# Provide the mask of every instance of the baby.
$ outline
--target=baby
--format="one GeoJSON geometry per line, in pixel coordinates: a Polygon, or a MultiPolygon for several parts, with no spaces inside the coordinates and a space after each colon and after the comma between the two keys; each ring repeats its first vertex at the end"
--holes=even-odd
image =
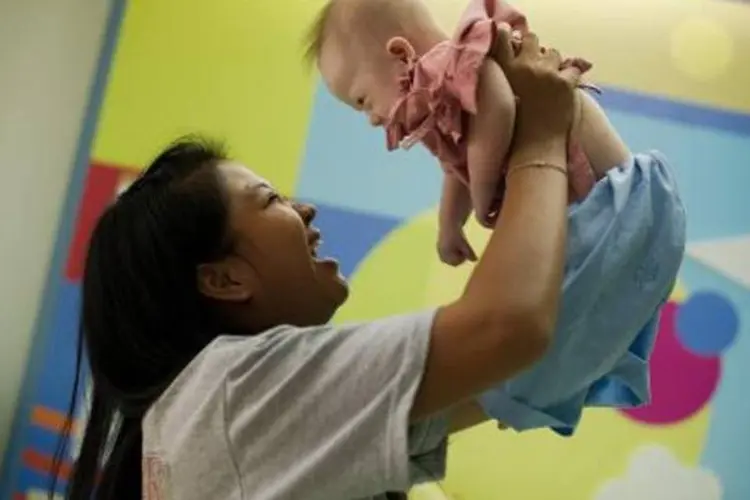
{"type": "MultiPolygon", "coordinates": [[[[548,427],[563,435],[572,435],[586,406],[633,407],[649,401],[649,361],[657,330],[660,311],[675,281],[685,246],[685,211],[667,161],[658,153],[631,155],[595,100],[582,89],[579,93],[580,109],[572,128],[568,148],[570,200],[574,203],[569,211],[565,274],[560,310],[551,348],[540,362],[527,371],[487,391],[479,399],[486,413],[509,427],[521,430],[548,427]]],[[[510,84],[496,58],[500,40],[507,42],[507,25],[520,34],[528,30],[524,16],[499,0],[472,0],[452,40],[435,24],[421,0],[330,0],[313,29],[309,56],[316,60],[324,82],[337,98],[368,115],[373,125],[386,127],[388,148],[407,147],[421,141],[439,160],[445,175],[440,206],[438,247],[442,261],[454,265],[476,258],[462,231],[472,209],[482,225],[490,228],[502,201],[505,166],[513,135],[516,103],[510,84]]],[[[590,64],[580,58],[564,62],[588,71],[590,64]]]]}
{"type": "MultiPolygon", "coordinates": [[[[466,239],[463,228],[472,210],[481,224],[490,228],[502,199],[505,162],[513,135],[516,104],[512,90],[502,70],[491,57],[499,23],[507,23],[517,34],[527,31],[526,19],[520,12],[498,0],[473,0],[466,11],[453,38],[449,39],[434,22],[424,5],[418,0],[333,0],[328,4],[314,31],[311,56],[317,57],[322,76],[332,93],[342,101],[368,114],[372,125],[386,127],[388,148],[409,147],[420,141],[439,159],[444,175],[439,214],[438,253],[443,262],[454,266],[477,257],[466,239]]],[[[570,201],[580,201],[609,168],[622,162],[628,151],[596,102],[581,90],[581,110],[573,130],[569,147],[570,201]]],[[[586,72],[591,64],[581,59],[571,59],[565,64],[574,64],[586,72]]]]}

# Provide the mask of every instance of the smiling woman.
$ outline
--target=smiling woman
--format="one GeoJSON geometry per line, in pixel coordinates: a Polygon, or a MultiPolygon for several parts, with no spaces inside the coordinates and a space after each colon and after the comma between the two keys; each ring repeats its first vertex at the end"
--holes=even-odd
{"type": "Polygon", "coordinates": [[[566,226],[566,138],[573,114],[574,90],[580,75],[575,69],[560,71],[560,57],[541,52],[532,40],[511,69],[525,80],[518,98],[535,105],[522,107],[504,209],[485,251],[460,298],[437,309],[342,326],[326,324],[349,294],[335,260],[316,255],[320,234],[315,227],[315,207],[283,198],[266,180],[232,159],[218,146],[202,139],[186,138],[168,147],[102,215],[92,234],[84,270],[78,360],[79,374],[85,348],[93,382],[93,395],[83,443],[68,490],[68,498],[88,500],[96,489],[96,498],[197,499],[383,499],[444,474],[448,430],[473,425],[484,418],[471,401],[479,392],[520,372],[545,353],[558,307],[566,226]]]}
{"type": "Polygon", "coordinates": [[[334,259],[318,258],[315,254],[320,232],[311,226],[316,214],[314,206],[287,200],[276,192],[270,183],[239,163],[222,160],[215,169],[228,202],[228,233],[231,238],[232,249],[223,259],[198,265],[198,288],[203,295],[220,303],[233,324],[242,329],[250,328],[255,331],[261,331],[284,322],[297,325],[325,323],[347,296],[347,288],[342,276],[338,272],[338,264],[334,259]],[[257,310],[251,313],[244,305],[250,300],[257,305],[257,310]]]}

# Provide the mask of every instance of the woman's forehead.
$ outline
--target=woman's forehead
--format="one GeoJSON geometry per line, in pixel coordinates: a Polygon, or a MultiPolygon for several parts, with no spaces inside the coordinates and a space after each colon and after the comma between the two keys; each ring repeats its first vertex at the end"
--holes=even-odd
{"type": "Polygon", "coordinates": [[[225,161],[219,164],[218,169],[227,185],[230,190],[247,191],[254,191],[261,187],[271,187],[271,183],[267,180],[246,166],[241,163],[233,161],[225,161]]]}

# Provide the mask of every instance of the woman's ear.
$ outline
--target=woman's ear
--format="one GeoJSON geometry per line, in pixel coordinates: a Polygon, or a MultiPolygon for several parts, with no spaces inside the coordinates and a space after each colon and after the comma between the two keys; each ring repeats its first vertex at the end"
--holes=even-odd
{"type": "Polygon", "coordinates": [[[393,57],[406,64],[416,58],[416,53],[412,44],[404,37],[397,36],[389,39],[386,44],[386,51],[393,57]]]}
{"type": "Polygon", "coordinates": [[[254,294],[251,272],[242,262],[236,259],[226,259],[221,261],[199,265],[197,271],[197,284],[199,292],[205,296],[216,300],[234,302],[243,302],[249,300],[254,294]]]}

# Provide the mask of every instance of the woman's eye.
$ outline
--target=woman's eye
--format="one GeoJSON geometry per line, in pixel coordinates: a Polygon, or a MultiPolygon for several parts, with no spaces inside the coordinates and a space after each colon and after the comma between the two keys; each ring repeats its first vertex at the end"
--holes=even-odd
{"type": "Polygon", "coordinates": [[[275,193],[272,193],[268,196],[267,201],[267,205],[270,205],[276,202],[281,200],[281,198],[279,194],[275,193]]]}

